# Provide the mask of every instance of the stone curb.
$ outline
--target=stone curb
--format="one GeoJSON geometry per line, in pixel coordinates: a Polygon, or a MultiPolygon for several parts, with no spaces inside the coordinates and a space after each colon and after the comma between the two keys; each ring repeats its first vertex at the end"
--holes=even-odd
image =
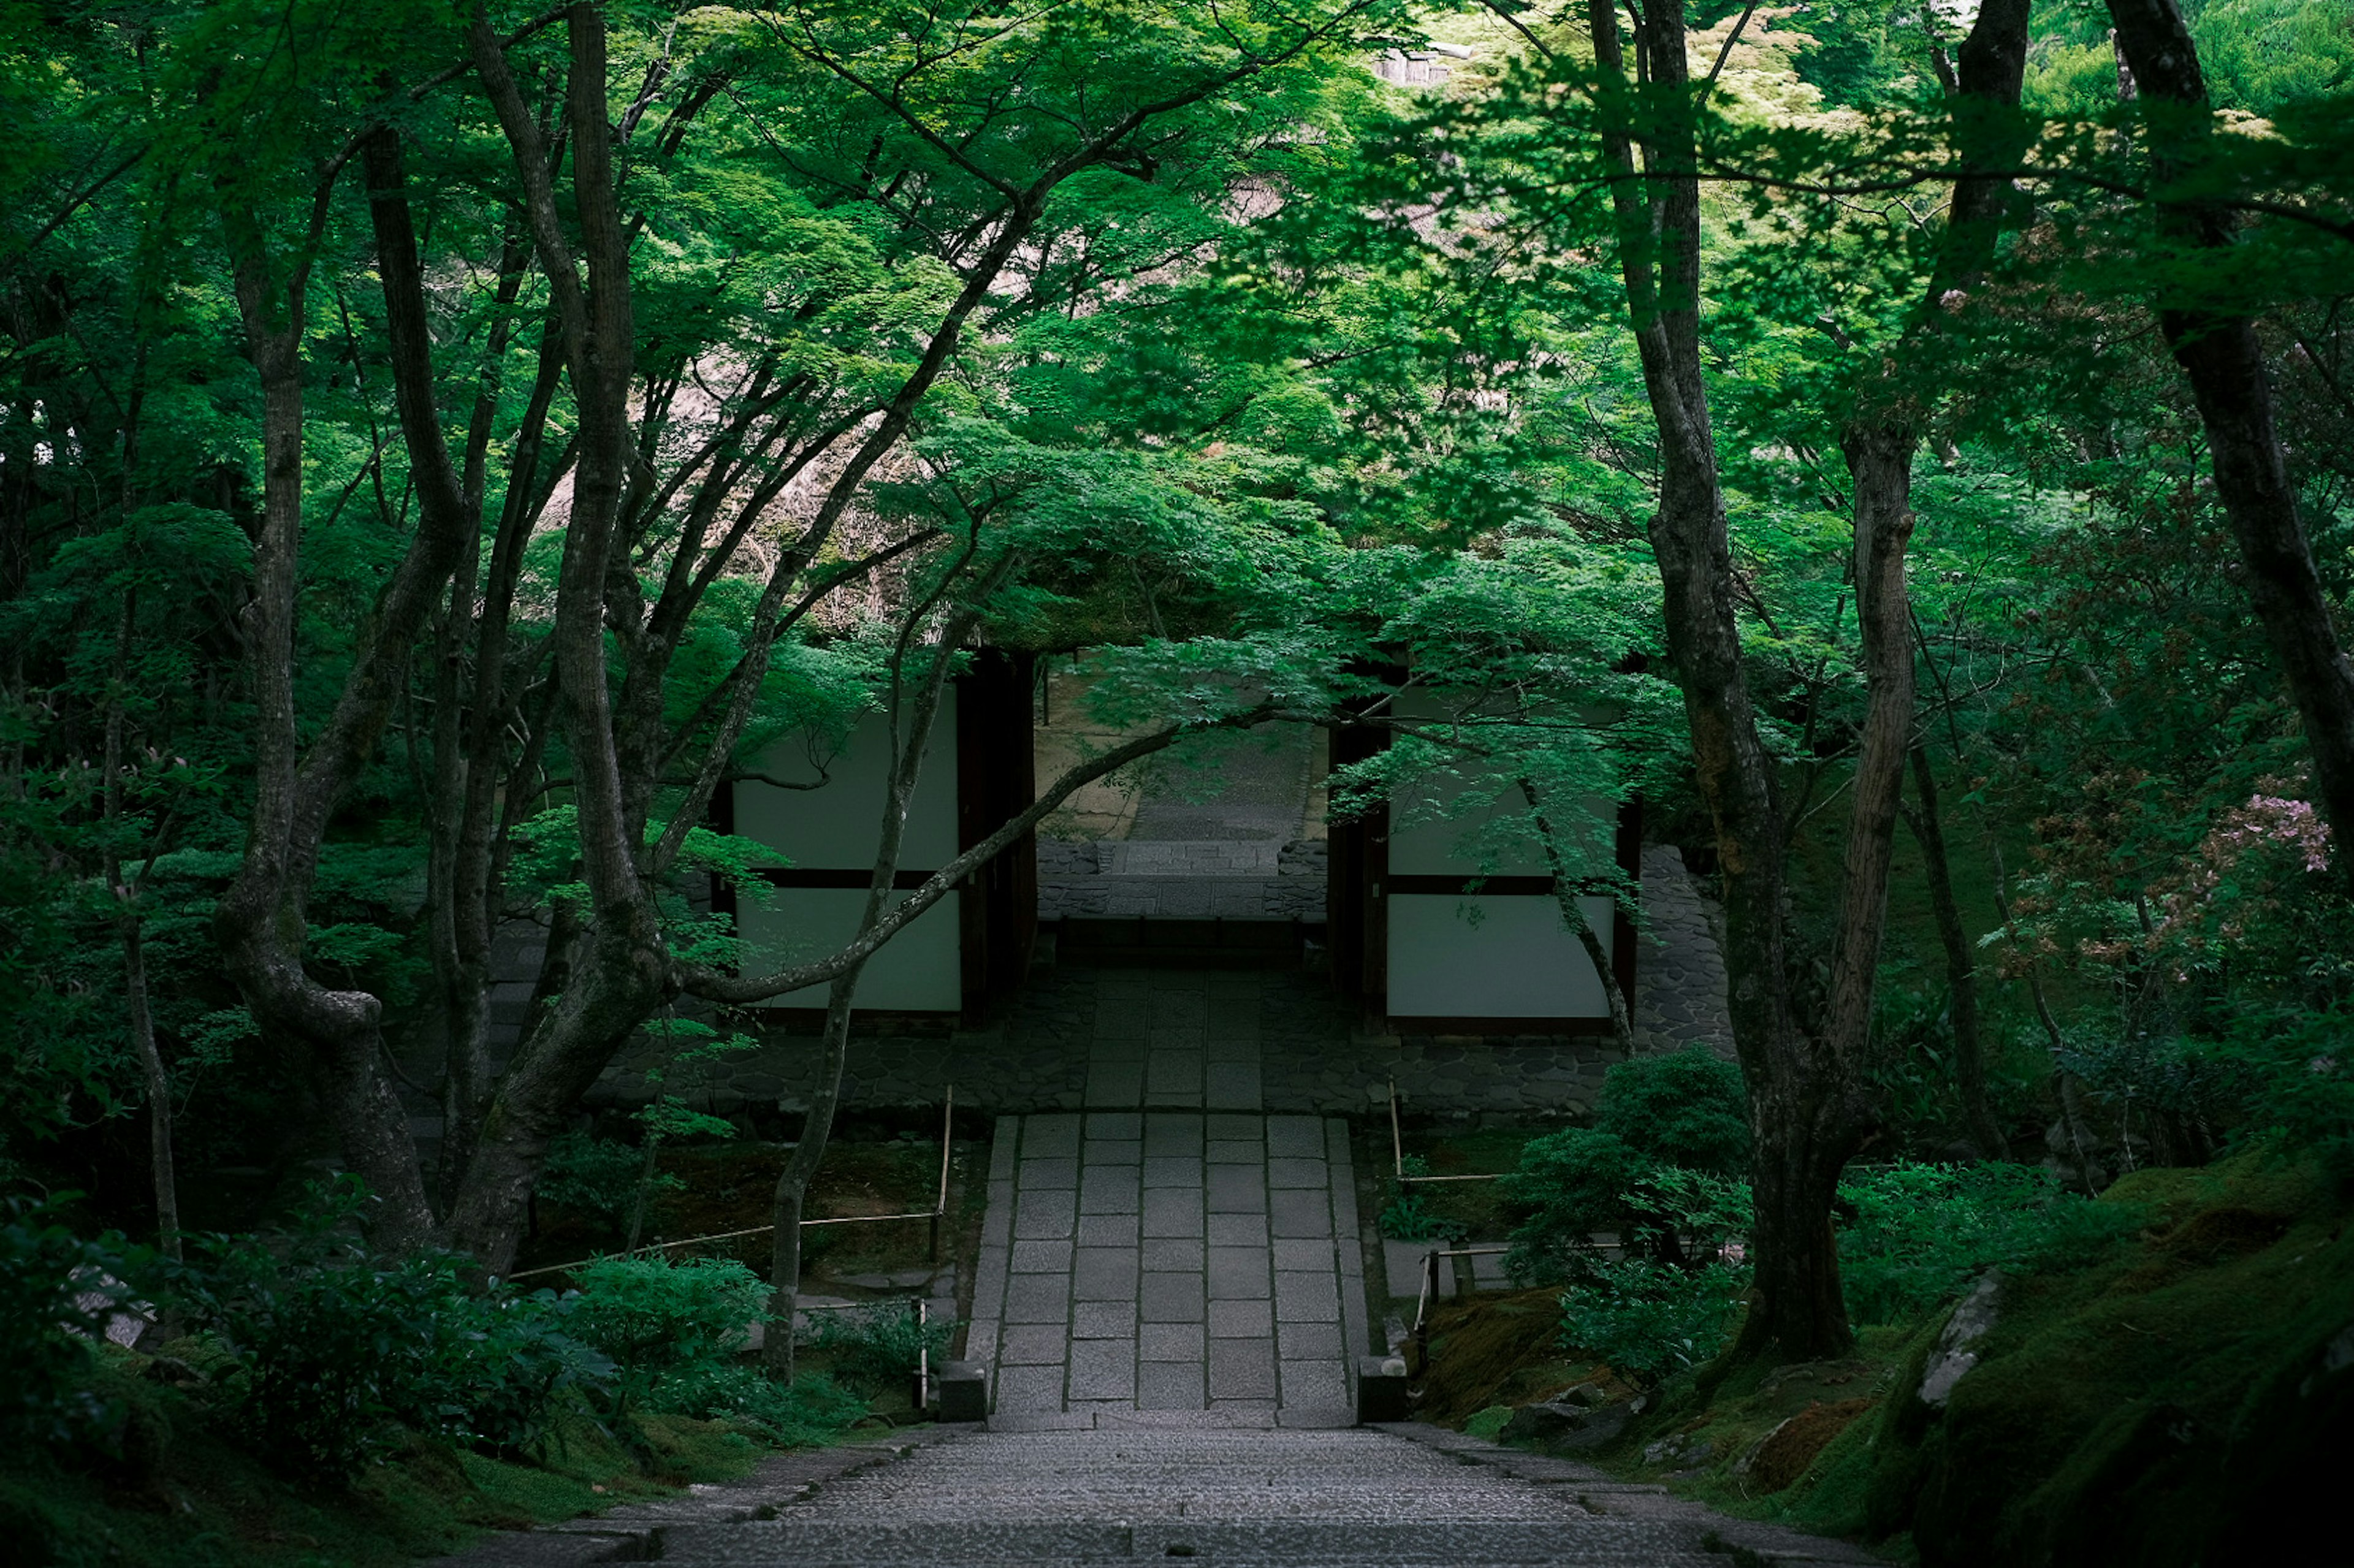
{"type": "Polygon", "coordinates": [[[739,1523],[770,1516],[843,1476],[902,1459],[926,1447],[955,1440],[974,1426],[958,1425],[906,1429],[872,1440],[855,1440],[832,1447],[781,1453],[763,1461],[738,1481],[695,1485],[679,1496],[624,1505],[603,1514],[491,1536],[459,1552],[423,1563],[419,1568],[572,1568],[578,1564],[656,1561],[663,1531],[678,1526],[739,1523]]]}
{"type": "Polygon", "coordinates": [[[1596,1467],[1497,1445],[1426,1422],[1369,1423],[1375,1429],[1437,1449],[1464,1463],[1485,1466],[1531,1483],[1559,1487],[1590,1512],[1599,1516],[1649,1520],[1689,1525],[1745,1564],[1836,1564],[1845,1568],[1886,1564],[1886,1561],[1852,1543],[1754,1520],[1734,1519],[1670,1494],[1662,1485],[1616,1480],[1596,1467]]]}

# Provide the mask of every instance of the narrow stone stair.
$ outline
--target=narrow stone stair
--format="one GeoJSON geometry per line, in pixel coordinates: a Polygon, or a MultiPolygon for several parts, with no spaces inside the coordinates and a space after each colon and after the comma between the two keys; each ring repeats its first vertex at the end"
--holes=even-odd
{"type": "Polygon", "coordinates": [[[1080,1568],[1151,1559],[1308,1568],[1377,1565],[1574,1564],[1606,1568],[1726,1568],[1731,1563],[1872,1562],[1850,1547],[1709,1516],[1653,1489],[1616,1486],[1593,1469],[1436,1434],[1426,1443],[1384,1429],[1257,1430],[1176,1424],[1070,1432],[967,1432],[811,1490],[766,1518],[727,1524],[673,1524],[651,1542],[656,1561],[698,1568],[883,1568],[886,1565],[1060,1563],[1080,1568]]]}

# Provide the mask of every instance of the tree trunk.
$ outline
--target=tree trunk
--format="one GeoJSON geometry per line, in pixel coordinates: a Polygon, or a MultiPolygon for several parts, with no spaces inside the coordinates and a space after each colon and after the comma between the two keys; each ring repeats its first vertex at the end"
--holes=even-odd
{"type": "Polygon", "coordinates": [[[150,1142],[160,1251],[176,1263],[181,1257],[181,1231],[174,1152],[170,1077],[155,1039],[148,997],[141,919],[135,909],[129,909],[117,919],[125,963],[125,983],[131,1037],[143,1070],[150,1103],[150,1142]]]}
{"type": "Polygon", "coordinates": [[[837,978],[830,988],[822,1059],[798,1143],[777,1181],[772,1207],[771,1320],[764,1342],[764,1361],[771,1372],[790,1383],[795,1377],[796,1323],[801,1279],[801,1233],[808,1189],[821,1164],[839,1103],[840,1088],[847,1056],[847,1038],[856,985],[864,964],[837,978]]]}
{"type": "Polygon", "coordinates": [[[1946,956],[1955,1051],[1955,1077],[1965,1121],[1981,1159],[1999,1160],[2008,1157],[2009,1142],[1992,1108],[1986,1086],[1986,1069],[1978,1012],[1974,953],[1962,920],[1953,885],[1934,769],[1924,747],[1915,746],[1911,754],[1912,768],[1921,808],[1905,817],[1922,849],[1932,908],[1946,956]]]}
{"type": "MultiPolygon", "coordinates": [[[[2190,385],[2207,436],[2216,487],[2246,570],[2250,598],[2297,706],[2314,761],[2319,802],[2339,844],[2354,841],[2354,678],[2313,558],[2274,420],[2272,387],[2253,323],[2246,317],[2161,303],[2160,328],[2190,385]]],[[[2153,170],[2161,191],[2197,174],[2215,131],[2196,48],[2175,0],[2108,0],[2117,48],[2147,112],[2153,170]]],[[[2232,244],[2232,219],[2223,209],[2161,194],[2158,198],[2161,233],[2191,250],[2221,251],[2232,244]]]]}
{"type": "Polygon", "coordinates": [[[1760,738],[1744,671],[1728,529],[1718,477],[1699,336],[1700,204],[1682,0],[1653,0],[1638,16],[1636,36],[1649,83],[1662,93],[1638,185],[1632,133],[1633,111],[1612,0],[1592,0],[1591,16],[1623,279],[1649,400],[1659,432],[1660,481],[1650,535],[1663,587],[1666,641],[1684,697],[1700,795],[1712,818],[1723,878],[1729,1012],[1750,1097],[1754,1139],[1755,1290],[1736,1353],[1808,1360],[1840,1353],[1850,1343],[1829,1216],[1838,1174],[1861,1137],[1861,1120],[1795,1016],[1787,970],[1785,835],[1771,760],[1760,738]]]}
{"type": "Polygon", "coordinates": [[[1628,1001],[1619,984],[1610,956],[1579,905],[1575,882],[1568,875],[1565,862],[1532,780],[1524,777],[1518,783],[1552,872],[1556,902],[1564,921],[1595,969],[1606,1000],[1615,1044],[1622,1054],[1630,1058],[1635,1052],[1636,1043],[1628,1001]]]}

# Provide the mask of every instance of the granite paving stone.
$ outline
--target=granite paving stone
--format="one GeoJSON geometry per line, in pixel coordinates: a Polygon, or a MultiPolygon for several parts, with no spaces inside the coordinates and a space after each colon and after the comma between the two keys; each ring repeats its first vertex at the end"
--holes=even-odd
{"type": "Polygon", "coordinates": [[[1270,1193],[1270,1231],[1275,1237],[1330,1237],[1332,1234],[1332,1214],[1326,1192],[1288,1190],[1270,1193]]]}
{"type": "Polygon", "coordinates": [[[1136,1310],[1133,1301],[1079,1301],[1071,1308],[1070,1338],[1074,1340],[1118,1338],[1133,1339],[1136,1327],[1136,1310]]]}
{"type": "Polygon", "coordinates": [[[1321,1151],[1315,1157],[1287,1156],[1269,1158],[1266,1166],[1267,1185],[1274,1189],[1324,1189],[1328,1182],[1329,1168],[1321,1151]]]}
{"type": "Polygon", "coordinates": [[[1135,1300],[1138,1292],[1139,1254],[1130,1248],[1078,1248],[1071,1277],[1073,1299],[1095,1301],[1135,1300]]]}
{"type": "Polygon", "coordinates": [[[1140,1364],[1138,1369],[1137,1397],[1139,1408],[1148,1410],[1199,1410],[1204,1408],[1204,1370],[1201,1362],[1152,1361],[1140,1364]]]}
{"type": "Polygon", "coordinates": [[[1208,1206],[1212,1213],[1259,1213],[1267,1211],[1268,1195],[1263,1170],[1254,1166],[1217,1165],[1209,1167],[1207,1172],[1208,1206]]]}
{"type": "Polygon", "coordinates": [[[1002,1330],[999,1342],[999,1359],[1002,1365],[1061,1365],[1066,1358],[1069,1338],[1062,1323],[1010,1324],[1002,1330]]]}
{"type": "Polygon", "coordinates": [[[1211,1339],[1246,1339],[1265,1343],[1271,1340],[1274,1333],[1271,1299],[1265,1298],[1254,1299],[1214,1298],[1208,1304],[1208,1331],[1211,1339]]]}
{"type": "Polygon", "coordinates": [[[1113,1213],[1082,1213],[1077,1219],[1076,1242],[1081,1246],[1136,1246],[1140,1236],[1140,1223],[1138,1215],[1131,1208],[1130,1212],[1113,1213]]]}
{"type": "Polygon", "coordinates": [[[1076,1115],[1044,1114],[1025,1118],[1021,1152],[1023,1159],[1076,1157],[1079,1150],[1081,1118],[1076,1115]]]}
{"type": "Polygon", "coordinates": [[[1272,1244],[1273,1266],[1279,1271],[1331,1270],[1335,1260],[1335,1243],[1326,1239],[1297,1237],[1278,1237],[1272,1244]]]}
{"type": "Polygon", "coordinates": [[[1007,1282],[1003,1319],[1007,1324],[1063,1323],[1069,1316],[1070,1285],[1066,1277],[1056,1275],[1016,1275],[1007,1282]]]}
{"type": "Polygon", "coordinates": [[[1040,1191],[1023,1190],[1017,1198],[1013,1233],[1016,1241],[1066,1239],[1072,1236],[1076,1216],[1075,1194],[1067,1189],[1051,1189],[1040,1191]]]}
{"type": "Polygon", "coordinates": [[[1017,1274],[1044,1273],[1051,1274],[1067,1273],[1072,1266],[1073,1245],[1068,1239],[1031,1239],[1014,1242],[1009,1257],[1011,1271],[1017,1274]]]}
{"type": "Polygon", "coordinates": [[[1347,1406],[1348,1396],[1345,1368],[1338,1359],[1328,1361],[1297,1361],[1287,1360],[1280,1366],[1283,1404],[1295,1408],[1339,1408],[1347,1406]]]}
{"type": "Polygon", "coordinates": [[[1034,1192],[1052,1189],[1075,1188],[1078,1185],[1078,1160],[1075,1158],[1025,1158],[1021,1164],[1019,1177],[1021,1186],[1026,1191],[1034,1192]]]}
{"type": "Polygon", "coordinates": [[[1200,1157],[1188,1155],[1156,1155],[1146,1158],[1142,1163],[1142,1183],[1146,1188],[1178,1187],[1199,1190],[1204,1181],[1204,1164],[1200,1157]]]}
{"type": "Polygon", "coordinates": [[[1330,1320],[1320,1322],[1284,1322],[1278,1325],[1277,1346],[1279,1361],[1284,1364],[1328,1360],[1338,1361],[1342,1353],[1342,1340],[1338,1324],[1330,1320]]]}
{"type": "Polygon", "coordinates": [[[1140,1213],[1142,1200],[1140,1192],[1132,1181],[1109,1181],[1101,1179],[1098,1172],[1098,1179],[1090,1181],[1078,1195],[1078,1210],[1081,1216],[1119,1215],[1132,1218],[1140,1213]]]}
{"type": "Polygon", "coordinates": [[[1247,1246],[1267,1249],[1269,1240],[1267,1216],[1262,1213],[1212,1213],[1207,1216],[1207,1238],[1211,1245],[1224,1246],[1247,1246]]]}
{"type": "Polygon", "coordinates": [[[1319,1272],[1278,1271],[1274,1275],[1277,1319],[1280,1323],[1303,1322],[1338,1322],[1340,1319],[1340,1299],[1334,1274],[1329,1270],[1319,1272]]]}
{"type": "Polygon", "coordinates": [[[1204,1119],[1201,1116],[1172,1112],[1147,1113],[1144,1121],[1144,1142],[1147,1155],[1194,1155],[1201,1151],[1204,1135],[1204,1119]]]}
{"type": "Polygon", "coordinates": [[[1065,1366],[1059,1360],[1052,1364],[1002,1366],[996,1379],[995,1403],[1000,1412],[1052,1411],[1061,1409],[1066,1374],[1065,1366]]]}
{"type": "Polygon", "coordinates": [[[1154,1237],[1142,1243],[1139,1250],[1143,1268],[1161,1272],[1200,1271],[1205,1267],[1204,1241],[1192,1237],[1154,1237]]]}
{"type": "Polygon", "coordinates": [[[1240,1399],[1277,1399],[1279,1392],[1275,1360],[1265,1340],[1214,1339],[1208,1345],[1207,1366],[1209,1397],[1214,1400],[1240,1399]]]}
{"type": "Polygon", "coordinates": [[[1220,1299],[1268,1298],[1271,1294],[1269,1259],[1264,1249],[1246,1247],[1213,1247],[1208,1250],[1208,1285],[1211,1297],[1220,1299]]]}
{"type": "Polygon", "coordinates": [[[1143,1194],[1142,1234],[1147,1237],[1196,1237],[1204,1234],[1204,1225],[1201,1193],[1195,1189],[1162,1188],[1147,1190],[1143,1194]]]}
{"type": "Polygon", "coordinates": [[[1129,1339],[1106,1339],[1076,1341],[1072,1344],[1069,1374],[1070,1397],[1074,1400],[1118,1400],[1136,1397],[1136,1341],[1129,1339]]]}
{"type": "Polygon", "coordinates": [[[1197,1322],[1177,1323],[1148,1322],[1140,1327],[1138,1346],[1140,1359],[1143,1361],[1202,1361],[1205,1352],[1205,1339],[1203,1324],[1197,1322]]]}
{"type": "Polygon", "coordinates": [[[1202,1277],[1189,1273],[1150,1273],[1141,1275],[1139,1296],[1140,1320],[1147,1323],[1202,1322],[1205,1316],[1202,1277]]]}
{"type": "Polygon", "coordinates": [[[1266,1134],[1269,1154],[1278,1157],[1290,1156],[1320,1157],[1325,1151],[1325,1134],[1320,1118],[1308,1116],[1284,1115],[1267,1118],[1266,1134]]]}

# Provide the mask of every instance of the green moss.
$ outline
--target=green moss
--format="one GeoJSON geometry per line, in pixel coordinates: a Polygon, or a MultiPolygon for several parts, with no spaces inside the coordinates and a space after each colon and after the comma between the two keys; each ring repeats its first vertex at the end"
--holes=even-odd
{"type": "Polygon", "coordinates": [[[369,1466],[347,1487],[312,1483],[270,1468],[212,1425],[203,1405],[189,1393],[139,1377],[146,1359],[117,1355],[101,1369],[102,1393],[128,1410],[128,1439],[116,1457],[58,1457],[0,1470],[0,1537],[24,1568],[390,1568],[454,1550],[485,1531],[523,1528],[575,1518],[695,1482],[732,1479],[748,1472],[766,1451],[724,1424],[668,1415],[633,1416],[612,1427],[580,1414],[561,1421],[534,1462],[501,1460],[419,1438],[369,1466]]]}
{"type": "Polygon", "coordinates": [[[1462,1430],[1473,1436],[1491,1441],[1496,1440],[1514,1412],[1514,1406],[1502,1404],[1490,1405],[1474,1414],[1463,1424],[1462,1430]]]}
{"type": "MultiPolygon", "coordinates": [[[[2286,1431],[2318,1451],[2343,1445],[2344,1430],[2328,1425],[2329,1385],[2312,1375],[2329,1336],[2354,1319],[2354,1246],[2327,1182],[2311,1169],[2249,1154],[2205,1171],[2138,1172],[2110,1197],[2147,1206],[2155,1221],[2137,1245],[2100,1269],[2010,1281],[1997,1324],[1942,1414],[1906,1398],[1886,1424],[1867,1495],[1870,1523],[1889,1530],[1909,1521],[1925,1563],[2192,1564],[2279,1514],[2276,1505],[2260,1521],[2248,1503],[2279,1465],[2249,1457],[2281,1446],[2286,1431]]],[[[1897,1387],[1918,1386],[1917,1354],[1897,1387]]]]}

